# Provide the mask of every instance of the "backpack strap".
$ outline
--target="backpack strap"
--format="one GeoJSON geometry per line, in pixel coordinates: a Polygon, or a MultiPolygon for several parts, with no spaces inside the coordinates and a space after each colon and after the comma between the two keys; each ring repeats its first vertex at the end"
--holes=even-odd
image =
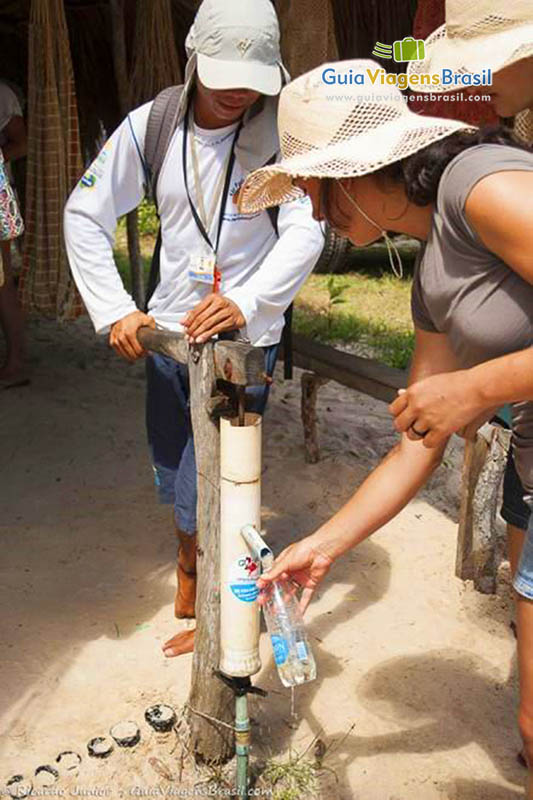
{"type": "MultiPolygon", "coordinates": [[[[153,202],[158,214],[157,191],[157,185],[161,169],[172,137],[177,125],[179,107],[183,90],[183,86],[171,86],[159,93],[154,100],[150,111],[146,129],[143,164],[146,178],[146,195],[153,202]]],[[[161,232],[159,227],[157,239],[151,262],[146,294],[145,311],[148,311],[148,304],[160,280],[160,266],[161,232]]]]}
{"type": "Polygon", "coordinates": [[[147,191],[148,196],[154,203],[157,210],[157,185],[160,173],[171,139],[176,129],[181,98],[183,91],[183,86],[171,86],[159,93],[154,100],[150,112],[147,124],[144,149],[144,159],[148,182],[147,191]]]}
{"type": "MultiPolygon", "coordinates": [[[[293,312],[293,303],[291,303],[284,313],[284,325],[281,339],[284,356],[284,380],[293,380],[293,339],[292,334],[293,312]]],[[[279,239],[278,221],[279,213],[279,206],[269,207],[266,210],[268,214],[276,235],[279,239]]],[[[270,166],[276,162],[277,155],[275,154],[267,163],[265,166],[270,166]]]]}

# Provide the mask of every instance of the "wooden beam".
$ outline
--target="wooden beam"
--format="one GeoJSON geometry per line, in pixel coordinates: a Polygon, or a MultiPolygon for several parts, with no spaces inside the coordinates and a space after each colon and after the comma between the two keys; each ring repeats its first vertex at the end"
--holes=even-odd
{"type": "Polygon", "coordinates": [[[188,364],[189,346],[183,334],[162,330],[153,329],[148,327],[141,327],[137,332],[137,338],[140,343],[146,350],[163,355],[167,356],[182,364],[188,364]]]}
{"type": "MultiPolygon", "coordinates": [[[[213,343],[212,351],[214,359],[215,378],[237,385],[264,385],[266,380],[264,354],[262,348],[254,347],[246,343],[227,340],[221,340],[213,343]]],[[[183,334],[164,330],[155,330],[147,327],[139,328],[137,336],[139,341],[146,350],[159,353],[170,357],[180,363],[188,363],[190,347],[183,334]]]]}
{"type": "Polygon", "coordinates": [[[293,334],[293,342],[294,364],[307,371],[313,372],[323,378],[332,380],[386,402],[391,402],[397,395],[397,389],[406,387],[407,381],[407,371],[390,367],[374,360],[359,357],[316,342],[298,334],[293,334]]]}
{"type": "Polygon", "coordinates": [[[201,716],[206,715],[231,725],[233,721],[234,695],[228,687],[214,676],[214,671],[218,669],[220,657],[220,438],[219,427],[209,414],[208,401],[215,391],[216,377],[215,371],[214,342],[210,342],[189,351],[190,404],[195,446],[198,494],[197,513],[197,535],[198,539],[197,568],[198,573],[196,615],[197,621],[189,703],[191,710],[189,717],[192,752],[205,763],[222,763],[232,756],[234,748],[233,733],[231,729],[201,716]]]}

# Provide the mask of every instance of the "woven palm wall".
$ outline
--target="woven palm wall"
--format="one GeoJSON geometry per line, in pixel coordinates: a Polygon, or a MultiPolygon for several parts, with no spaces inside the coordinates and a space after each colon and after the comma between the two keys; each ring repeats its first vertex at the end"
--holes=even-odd
{"type": "Polygon", "coordinates": [[[280,22],[283,61],[293,79],[322,63],[338,59],[333,12],[330,0],[276,0],[275,5],[280,22]]]}
{"type": "Polygon", "coordinates": [[[23,304],[27,310],[64,320],[76,317],[83,310],[70,274],[63,241],[63,209],[69,194],[82,169],[77,107],[67,28],[62,0],[33,0],[29,22],[28,139],[26,198],[26,234],[20,292],[23,304]]]}

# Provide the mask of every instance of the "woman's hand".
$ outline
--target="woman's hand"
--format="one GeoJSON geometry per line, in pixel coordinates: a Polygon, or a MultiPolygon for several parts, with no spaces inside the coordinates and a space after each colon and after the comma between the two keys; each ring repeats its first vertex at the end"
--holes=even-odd
{"type": "Polygon", "coordinates": [[[491,416],[492,412],[485,408],[482,400],[468,369],[444,374],[433,375],[410,385],[408,389],[399,391],[399,397],[388,407],[395,420],[396,431],[403,432],[412,440],[423,439],[424,446],[431,448],[439,446],[452,434],[466,428],[473,421],[481,417],[485,411],[491,416]]]}
{"type": "Polygon", "coordinates": [[[267,588],[268,584],[280,578],[289,579],[303,588],[300,604],[301,611],[304,613],[318,584],[323,580],[333,563],[333,559],[326,551],[326,547],[317,542],[315,536],[309,536],[289,546],[276,559],[272,567],[259,578],[257,584],[259,589],[267,588]]]}

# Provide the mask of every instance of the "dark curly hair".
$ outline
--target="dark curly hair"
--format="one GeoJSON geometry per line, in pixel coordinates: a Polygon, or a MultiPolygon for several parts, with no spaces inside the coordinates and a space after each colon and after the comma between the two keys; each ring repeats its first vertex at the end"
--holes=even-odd
{"type": "MultiPolygon", "coordinates": [[[[418,206],[426,206],[436,201],[440,181],[445,169],[454,158],[466,149],[483,144],[493,144],[510,146],[528,152],[533,152],[533,148],[517,139],[511,130],[503,126],[488,126],[471,131],[459,131],[431,144],[407,158],[393,163],[374,173],[383,184],[400,183],[404,185],[408,200],[418,206]]],[[[340,207],[334,179],[328,178],[321,181],[321,206],[329,222],[340,232],[348,230],[349,217],[340,207]]]]}

